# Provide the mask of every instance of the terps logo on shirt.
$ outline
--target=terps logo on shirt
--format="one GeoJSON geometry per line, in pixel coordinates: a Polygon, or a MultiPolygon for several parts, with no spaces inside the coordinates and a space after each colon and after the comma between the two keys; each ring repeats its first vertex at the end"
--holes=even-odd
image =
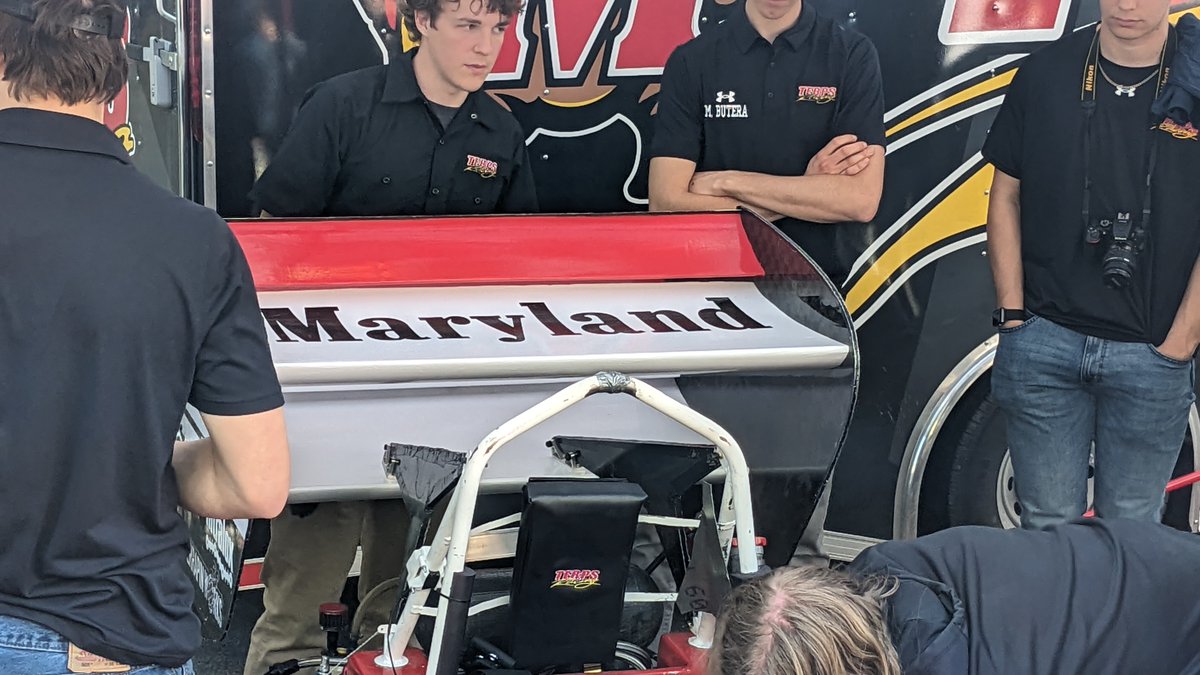
{"type": "Polygon", "coordinates": [[[798,88],[798,95],[797,102],[807,101],[821,104],[825,104],[834,101],[837,96],[837,87],[821,86],[812,86],[800,85],[798,88]]]}
{"type": "Polygon", "coordinates": [[[476,173],[485,178],[493,178],[498,173],[498,163],[494,161],[483,158],[473,155],[467,155],[466,162],[466,167],[463,171],[476,173]]]}
{"type": "Polygon", "coordinates": [[[1181,125],[1168,118],[1163,121],[1157,128],[1171,135],[1175,138],[1183,140],[1191,140],[1196,141],[1200,135],[1200,130],[1196,129],[1191,123],[1181,125]]]}
{"type": "Polygon", "coordinates": [[[597,570],[556,570],[554,581],[549,588],[555,588],[564,587],[576,590],[582,590],[600,585],[600,572],[597,570]]]}

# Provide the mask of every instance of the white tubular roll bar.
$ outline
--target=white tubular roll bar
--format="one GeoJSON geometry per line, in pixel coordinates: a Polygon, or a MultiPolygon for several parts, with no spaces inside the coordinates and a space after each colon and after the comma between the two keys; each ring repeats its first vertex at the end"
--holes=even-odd
{"type": "MultiPolygon", "coordinates": [[[[741,542],[754,542],[755,538],[748,468],[742,451],[732,436],[715,422],[660,392],[643,381],[616,372],[602,372],[567,387],[513,418],[488,435],[468,456],[461,478],[431,546],[416,551],[409,563],[409,585],[411,589],[400,619],[388,637],[389,645],[375,663],[385,668],[404,666],[403,652],[409,643],[430,591],[423,586],[431,573],[440,573],[439,587],[464,569],[477,499],[484,470],[491,456],[511,440],[596,393],[628,394],[705,438],[715,446],[726,474],[718,521],[719,543],[728,553],[734,531],[741,542]]],[[[439,602],[427,672],[432,674],[437,670],[448,599],[443,595],[439,602]]],[[[759,569],[754,546],[741,546],[737,550],[739,571],[751,575],[759,569]]],[[[696,634],[701,644],[711,644],[714,621],[701,619],[693,624],[709,635],[696,634]]]]}

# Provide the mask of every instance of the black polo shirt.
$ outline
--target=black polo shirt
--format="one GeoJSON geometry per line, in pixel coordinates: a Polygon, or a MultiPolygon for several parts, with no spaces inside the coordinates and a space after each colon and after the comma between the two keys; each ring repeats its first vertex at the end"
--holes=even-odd
{"type": "MultiPolygon", "coordinates": [[[[1165,339],[1181,302],[1200,249],[1200,190],[1196,190],[1200,148],[1196,129],[1173,126],[1150,118],[1155,80],[1138,87],[1135,97],[1117,96],[1114,87],[1097,74],[1097,102],[1090,139],[1092,172],[1091,216],[1112,218],[1117,211],[1129,211],[1140,219],[1149,143],[1157,144],[1158,152],[1153,184],[1152,213],[1146,248],[1139,256],[1133,283],[1126,289],[1112,289],[1102,281],[1103,258],[1108,246],[1086,244],[1083,220],[1084,118],[1080,101],[1081,82],[1094,32],[1086,29],[1070,35],[1030,56],[1017,73],[983,149],[984,157],[1002,171],[1020,180],[1021,244],[1026,309],[1083,334],[1121,341],[1159,344],[1165,339]]],[[[1102,60],[1106,74],[1121,84],[1134,84],[1158,69],[1127,69],[1102,60]]]]}
{"type": "MultiPolygon", "coordinates": [[[[738,170],[785,176],[803,175],[811,158],[835,136],[850,133],[873,145],[885,145],[883,94],[878,57],[873,44],[863,35],[844,28],[817,13],[806,2],[796,23],[770,44],[756,32],[743,8],[734,9],[723,23],[676,49],[665,67],[651,152],[651,157],[676,157],[696,162],[698,171],[738,170]]],[[[779,226],[818,258],[818,262],[836,277],[840,265],[834,252],[836,227],[786,219],[779,226]]]]}
{"type": "Polygon", "coordinates": [[[231,230],[215,213],[166,192],[136,170],[118,140],[102,125],[79,117],[22,109],[0,110],[0,344],[0,613],[44,624],[89,651],[129,664],[179,665],[190,658],[201,641],[186,564],[189,537],[179,511],[179,490],[170,461],[185,402],[212,414],[237,415],[267,411],[283,405],[249,269],[231,230]]]}
{"type": "Polygon", "coordinates": [[[484,92],[471,93],[444,131],[436,112],[418,87],[410,52],[395,59],[390,65],[373,67],[338,76],[314,87],[308,94],[282,146],[250,195],[260,209],[280,217],[428,215],[537,212],[537,200],[522,130],[513,116],[484,92]]]}
{"type": "Polygon", "coordinates": [[[1194,675],[1200,672],[1200,537],[1158,524],[1105,518],[1083,520],[1038,531],[959,526],[914,540],[886,542],[864,550],[848,568],[853,574],[898,577],[901,587],[887,601],[888,625],[906,675],[964,674],[977,675],[1194,675]]]}

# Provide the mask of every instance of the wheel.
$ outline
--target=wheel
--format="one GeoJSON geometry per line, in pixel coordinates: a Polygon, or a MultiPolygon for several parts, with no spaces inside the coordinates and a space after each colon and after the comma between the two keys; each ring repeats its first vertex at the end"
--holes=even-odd
{"type": "MultiPolygon", "coordinates": [[[[949,525],[984,525],[996,527],[1014,528],[1019,526],[1022,508],[1016,492],[1013,466],[1007,445],[1004,415],[990,394],[985,395],[970,417],[955,449],[949,473],[947,504],[949,525]]],[[[1089,463],[1088,476],[1088,503],[1091,504],[1093,467],[1089,463]]]]}
{"type": "Polygon", "coordinates": [[[948,479],[947,510],[949,525],[982,525],[1011,528],[1019,525],[1021,507],[1016,497],[1011,460],[1008,455],[1004,415],[988,393],[970,417],[955,449],[948,479]]]}

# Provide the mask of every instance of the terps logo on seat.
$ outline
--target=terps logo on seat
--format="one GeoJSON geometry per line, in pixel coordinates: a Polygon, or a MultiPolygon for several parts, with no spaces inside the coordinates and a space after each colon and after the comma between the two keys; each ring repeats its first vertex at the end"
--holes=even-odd
{"type": "Polygon", "coordinates": [[[597,570],[556,570],[554,581],[549,588],[555,588],[564,587],[576,590],[582,590],[600,585],[600,572],[597,570]]]}
{"type": "Polygon", "coordinates": [[[1200,130],[1196,129],[1191,123],[1181,125],[1168,118],[1161,123],[1157,128],[1160,130],[1169,134],[1175,138],[1183,140],[1191,140],[1196,141],[1200,135],[1200,130]]]}
{"type": "Polygon", "coordinates": [[[806,101],[821,104],[825,104],[834,101],[837,96],[837,87],[823,86],[812,86],[800,85],[798,88],[798,95],[797,102],[806,101]]]}

